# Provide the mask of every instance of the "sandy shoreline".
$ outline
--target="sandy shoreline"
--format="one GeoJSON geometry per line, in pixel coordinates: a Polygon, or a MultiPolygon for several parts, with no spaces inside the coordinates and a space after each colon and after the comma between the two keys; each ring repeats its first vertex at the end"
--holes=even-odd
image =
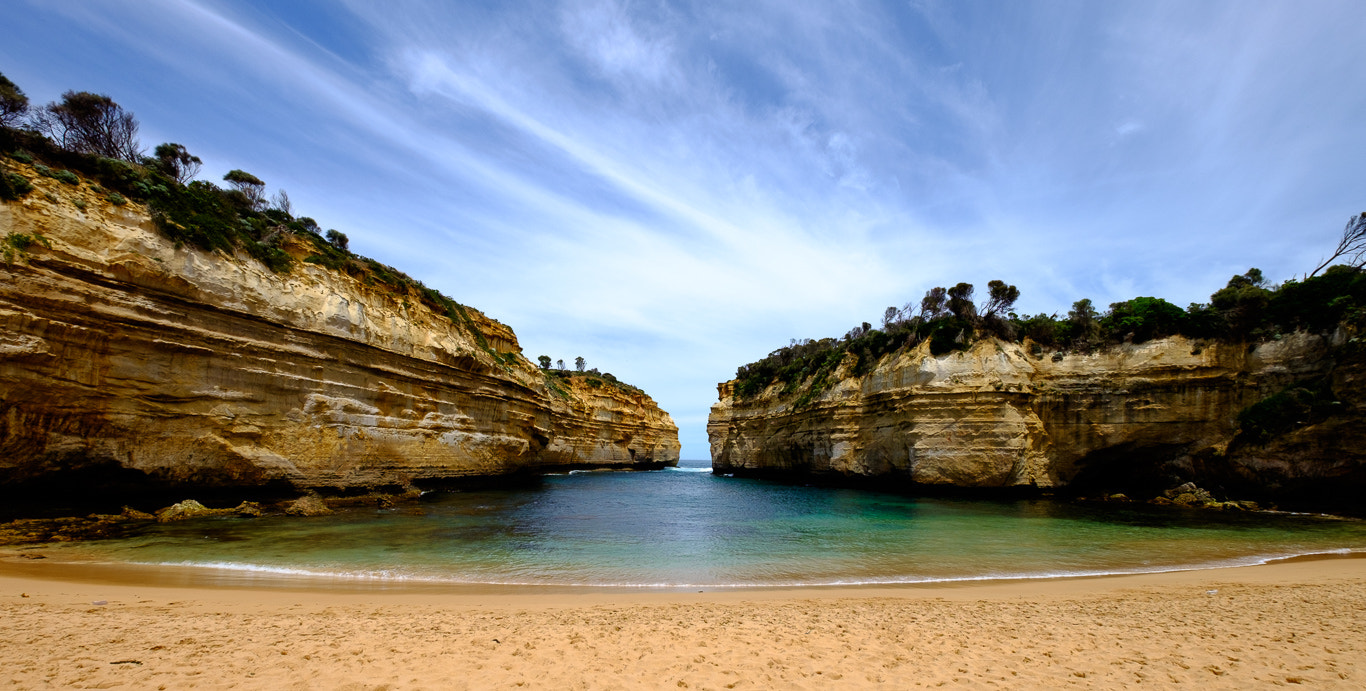
{"type": "Polygon", "coordinates": [[[0,560],[0,600],[5,630],[0,681],[13,687],[264,688],[842,688],[954,685],[1007,688],[1205,685],[1224,689],[1273,684],[1347,688],[1366,687],[1366,558],[1313,560],[1240,568],[1114,577],[975,584],[693,592],[600,591],[577,593],[506,589],[364,592],[319,589],[191,587],[149,583],[9,556],[0,560]]]}

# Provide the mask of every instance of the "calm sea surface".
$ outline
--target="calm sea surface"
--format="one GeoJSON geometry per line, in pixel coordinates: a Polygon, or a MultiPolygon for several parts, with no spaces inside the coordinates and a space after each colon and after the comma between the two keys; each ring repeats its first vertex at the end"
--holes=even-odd
{"type": "Polygon", "coordinates": [[[547,477],[534,487],[435,494],[417,506],[359,511],[318,518],[211,519],[149,526],[126,539],[69,545],[70,556],[114,562],[181,566],[247,582],[276,577],[314,576],[380,585],[413,583],[524,584],[558,586],[726,587],[839,584],[881,584],[1143,572],[1257,563],[1276,558],[1327,552],[1366,552],[1366,522],[1302,516],[1156,510],[1146,507],[1084,507],[1041,500],[993,501],[912,498],[857,490],[811,488],[713,476],[706,467],[645,472],[581,472],[547,477]]]}

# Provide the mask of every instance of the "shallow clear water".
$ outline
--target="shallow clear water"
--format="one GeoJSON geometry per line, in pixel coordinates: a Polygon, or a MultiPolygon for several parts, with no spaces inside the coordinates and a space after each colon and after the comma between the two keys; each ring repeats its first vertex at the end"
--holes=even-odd
{"type": "Polygon", "coordinates": [[[914,498],[856,490],[812,488],[712,476],[706,467],[643,472],[583,472],[547,477],[535,487],[438,494],[416,507],[359,511],[318,518],[212,519],[148,526],[129,538],[70,546],[80,556],[115,562],[193,566],[246,575],[319,575],[373,582],[425,582],[497,584],[732,587],[809,584],[899,583],[1142,572],[1252,563],[1302,554],[1366,550],[1366,523],[1307,516],[1191,512],[1111,505],[1087,507],[1040,500],[994,501],[914,498]]]}

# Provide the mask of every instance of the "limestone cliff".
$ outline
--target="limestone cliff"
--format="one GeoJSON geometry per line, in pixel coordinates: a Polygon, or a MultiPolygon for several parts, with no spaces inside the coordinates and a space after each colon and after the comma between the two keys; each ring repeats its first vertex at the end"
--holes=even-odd
{"type": "Polygon", "coordinates": [[[990,339],[977,342],[970,350],[934,357],[925,345],[885,357],[863,376],[854,376],[847,360],[834,374],[835,385],[801,406],[796,394],[782,395],[777,384],[752,399],[736,400],[734,382],[722,383],[708,426],[715,472],[819,481],[870,480],[878,484],[983,488],[1033,488],[1154,492],[1190,479],[1233,493],[1265,498],[1334,497],[1337,503],[1359,503],[1366,480],[1366,401],[1362,401],[1361,357],[1344,359],[1343,353],[1361,350],[1344,338],[1299,334],[1253,346],[1240,343],[1199,343],[1180,337],[1116,346],[1090,353],[1045,353],[1019,344],[990,339]],[[1327,376],[1343,399],[1340,414],[1264,445],[1246,444],[1236,437],[1238,412],[1292,383],[1327,376]]]}
{"type": "MultiPolygon", "coordinates": [[[[176,487],[354,490],[429,484],[457,478],[580,466],[649,467],[676,463],[679,449],[676,426],[649,397],[615,388],[591,388],[582,379],[550,386],[546,376],[522,356],[513,330],[466,307],[458,324],[409,295],[316,265],[298,262],[289,273],[276,274],[250,258],[175,246],[156,231],[144,206],[114,205],[90,186],[65,184],[27,172],[38,188],[18,202],[0,204],[0,236],[41,234],[42,238],[0,266],[0,488],[29,487],[53,478],[84,477],[89,482],[176,487]]],[[[298,259],[307,253],[301,241],[283,247],[298,259]]]]}

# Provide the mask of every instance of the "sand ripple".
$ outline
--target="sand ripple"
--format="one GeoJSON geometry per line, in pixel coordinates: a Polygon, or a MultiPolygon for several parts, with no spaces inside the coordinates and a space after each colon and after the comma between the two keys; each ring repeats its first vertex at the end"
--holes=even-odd
{"type": "Polygon", "coordinates": [[[1169,686],[1233,689],[1272,685],[1364,688],[1366,680],[1366,559],[1272,565],[1231,570],[1038,584],[945,588],[576,596],[368,595],[307,592],[157,588],[0,576],[0,616],[5,623],[0,683],[17,688],[382,688],[705,689],[919,687],[1015,688],[1169,686]]]}

